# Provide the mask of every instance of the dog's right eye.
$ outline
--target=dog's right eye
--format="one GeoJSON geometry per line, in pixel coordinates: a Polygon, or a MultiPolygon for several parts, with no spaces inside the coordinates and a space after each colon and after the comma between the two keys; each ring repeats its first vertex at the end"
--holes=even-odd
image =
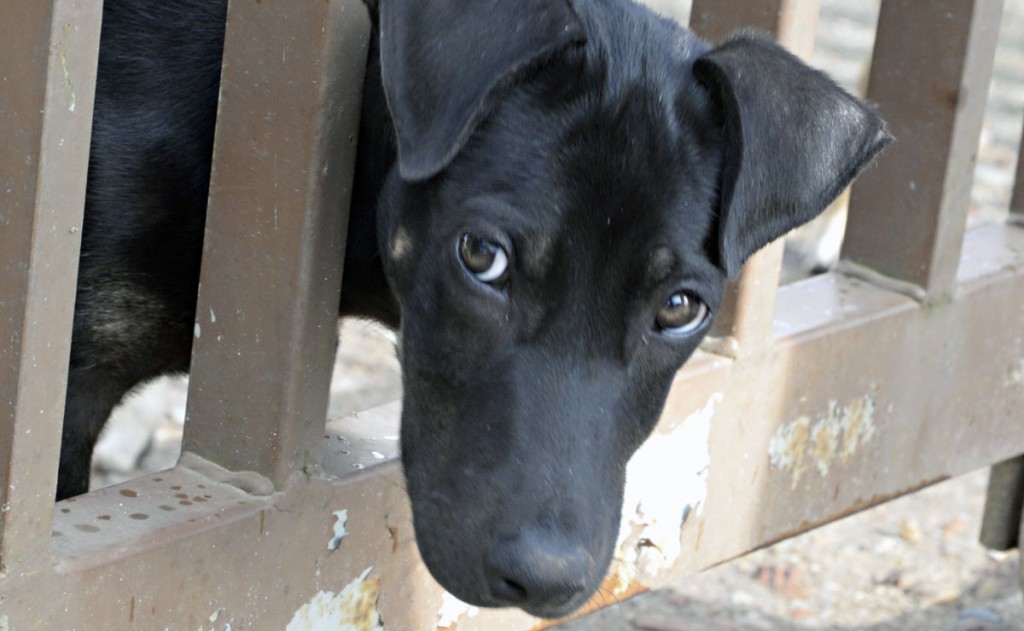
{"type": "Polygon", "coordinates": [[[509,261],[507,252],[500,244],[473,234],[467,233],[460,238],[459,249],[459,257],[464,268],[478,280],[484,283],[499,286],[507,279],[509,261]]]}
{"type": "Polygon", "coordinates": [[[683,336],[690,335],[701,327],[708,318],[709,312],[707,305],[696,295],[687,291],[683,291],[674,294],[664,303],[656,318],[656,325],[659,330],[671,336],[683,336]]]}

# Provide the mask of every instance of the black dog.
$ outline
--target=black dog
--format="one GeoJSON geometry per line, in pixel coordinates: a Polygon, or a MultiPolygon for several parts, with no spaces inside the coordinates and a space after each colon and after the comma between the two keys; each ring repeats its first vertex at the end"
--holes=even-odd
{"type": "MultiPolygon", "coordinates": [[[[517,606],[540,616],[562,615],[583,604],[598,586],[609,563],[618,528],[625,464],[657,422],[671,379],[707,331],[727,282],[754,251],[819,212],[889,140],[882,122],[865,106],[765,38],[743,33],[714,48],[629,0],[381,0],[370,5],[376,26],[368,64],[341,313],[376,318],[400,331],[405,392],[401,452],[422,556],[438,581],[464,601],[486,606],[517,606]]],[[[62,498],[86,491],[92,446],[112,407],[135,385],[154,376],[188,368],[218,89],[225,6],[224,0],[107,0],[105,7],[89,184],[58,492],[62,498]]]]}

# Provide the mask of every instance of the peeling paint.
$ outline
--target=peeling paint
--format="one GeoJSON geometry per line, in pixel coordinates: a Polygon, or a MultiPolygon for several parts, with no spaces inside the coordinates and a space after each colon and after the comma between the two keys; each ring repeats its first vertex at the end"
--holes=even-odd
{"type": "Polygon", "coordinates": [[[233,631],[233,627],[231,622],[227,621],[217,624],[225,610],[222,606],[214,611],[208,618],[209,622],[211,626],[208,629],[205,624],[200,626],[197,631],[233,631]]]}
{"type": "Polygon", "coordinates": [[[1021,359],[1017,365],[1010,372],[1008,376],[1004,381],[1004,388],[1009,388],[1013,387],[1024,388],[1024,359],[1021,359]]]}
{"type": "Polygon", "coordinates": [[[68,93],[69,102],[68,111],[74,114],[76,107],[76,96],[67,62],[67,58],[64,50],[63,49],[63,40],[61,40],[61,47],[60,56],[65,83],[68,93]]]}
{"type": "Polygon", "coordinates": [[[437,629],[454,629],[463,616],[474,617],[479,613],[479,608],[471,605],[460,600],[451,594],[445,591],[442,598],[442,603],[437,613],[438,617],[437,629]]]}
{"type": "Polygon", "coordinates": [[[9,619],[7,615],[0,615],[0,631],[9,631],[9,619]]]}
{"type": "Polygon", "coordinates": [[[286,631],[385,631],[377,607],[380,580],[378,576],[368,580],[369,573],[374,569],[370,566],[360,576],[347,585],[337,594],[327,591],[321,591],[297,611],[286,627],[286,631]]]}
{"type": "Polygon", "coordinates": [[[791,488],[795,490],[813,461],[814,468],[823,477],[829,474],[831,467],[839,463],[846,464],[859,449],[872,438],[876,430],[874,419],[875,402],[871,395],[866,395],[841,406],[835,401],[830,401],[827,412],[812,422],[810,417],[802,416],[778,428],[769,441],[768,452],[772,468],[791,472],[791,488]]]}
{"type": "Polygon", "coordinates": [[[769,451],[772,467],[793,471],[793,487],[795,488],[803,474],[805,450],[810,434],[811,421],[808,417],[803,416],[777,429],[769,443],[769,451]]]}
{"type": "Polygon", "coordinates": [[[346,529],[347,515],[347,510],[343,509],[332,513],[336,517],[333,527],[333,536],[327,546],[330,551],[337,550],[341,543],[343,538],[348,534],[346,529]]]}
{"type": "Polygon", "coordinates": [[[623,513],[618,542],[622,572],[613,588],[615,595],[629,588],[635,577],[633,567],[642,575],[650,577],[672,565],[681,553],[680,528],[693,515],[701,515],[707,498],[710,463],[710,426],[716,405],[724,399],[723,393],[714,393],[704,407],[687,418],[672,433],[652,436],[635,454],[628,464],[623,513]]]}

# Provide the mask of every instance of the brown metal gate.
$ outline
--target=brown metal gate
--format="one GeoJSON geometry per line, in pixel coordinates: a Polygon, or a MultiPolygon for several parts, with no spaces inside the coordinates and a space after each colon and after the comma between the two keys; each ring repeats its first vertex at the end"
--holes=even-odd
{"type": "MultiPolygon", "coordinates": [[[[529,629],[543,623],[517,611],[474,611],[441,592],[418,559],[396,454],[397,405],[324,425],[344,239],[344,218],[330,210],[347,206],[367,25],[359,0],[231,2],[184,449],[177,468],[53,505],[93,95],[101,3],[94,0],[5,0],[0,6],[0,514],[0,629],[435,629],[529,629]],[[256,124],[270,111],[274,125],[256,124]]],[[[1024,161],[1020,161],[1010,221],[966,232],[967,198],[1002,6],[998,0],[883,0],[868,92],[898,140],[854,188],[841,270],[778,289],[779,245],[769,247],[747,266],[713,339],[679,372],[660,427],[631,465],[618,559],[601,592],[610,600],[626,597],[936,481],[1024,454],[1024,161]]],[[[772,31],[791,49],[809,53],[818,3],[804,0],[696,0],[690,21],[696,30],[713,39],[744,23],[772,31]]],[[[1023,482],[1019,460],[999,466],[987,514],[988,541],[1006,546],[1017,536],[1023,482]]]]}

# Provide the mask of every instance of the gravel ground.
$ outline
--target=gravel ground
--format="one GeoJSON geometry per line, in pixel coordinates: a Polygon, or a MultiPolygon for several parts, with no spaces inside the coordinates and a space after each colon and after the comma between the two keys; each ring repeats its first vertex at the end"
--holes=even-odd
{"type": "MultiPolygon", "coordinates": [[[[987,472],[980,471],[935,486],[786,541],[585,618],[562,626],[569,630],[605,631],[618,630],[666,631],[747,629],[1024,630],[1024,602],[1020,594],[1020,555],[987,552],[977,542],[987,472]]],[[[1024,0],[1007,0],[993,83],[972,194],[971,225],[1002,219],[1008,202],[1024,106],[1024,0]]],[[[98,446],[93,478],[94,489],[175,465],[183,421],[187,381],[164,378],[144,389],[119,408],[98,446]]],[[[399,398],[400,380],[389,333],[367,322],[346,322],[332,389],[330,416],[340,416],[399,398]]],[[[860,89],[872,43],[879,0],[852,2],[824,0],[814,61],[852,91],[860,89]]],[[[674,14],[688,14],[685,6],[674,14]]]]}

